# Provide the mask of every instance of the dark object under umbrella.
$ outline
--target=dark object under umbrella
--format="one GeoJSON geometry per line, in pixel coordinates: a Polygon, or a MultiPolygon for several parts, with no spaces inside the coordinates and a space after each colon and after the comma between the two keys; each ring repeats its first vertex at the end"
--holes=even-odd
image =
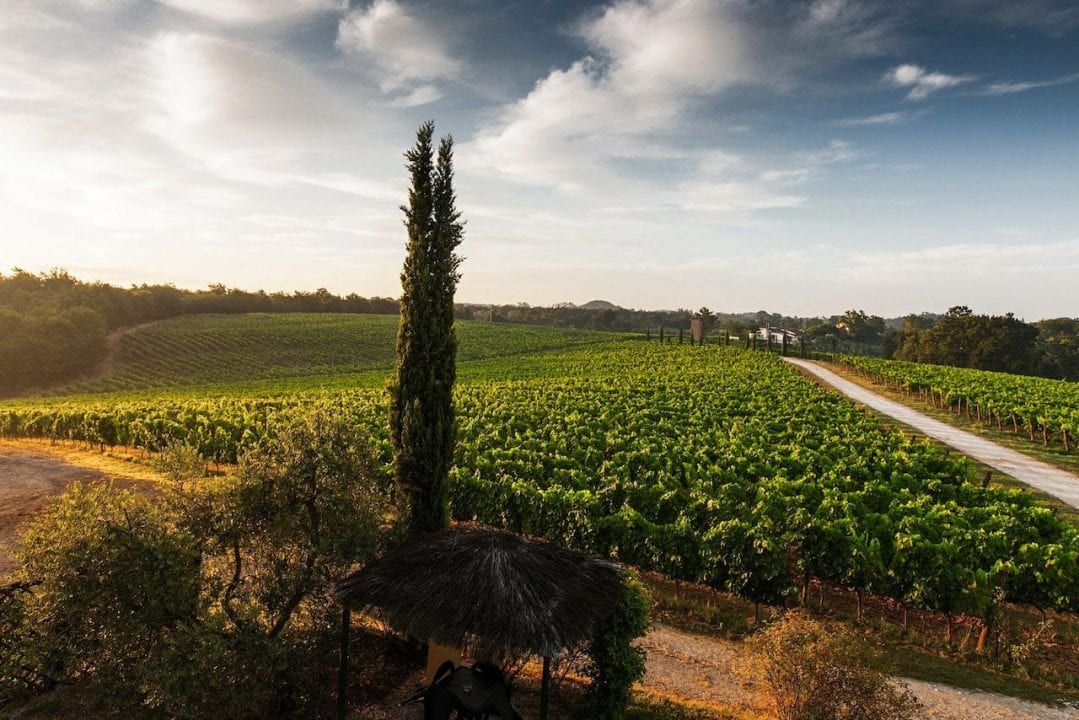
{"type": "Polygon", "coordinates": [[[545,717],[550,659],[587,642],[597,622],[611,615],[625,587],[617,565],[543,542],[488,528],[459,527],[417,537],[393,553],[369,564],[340,582],[333,593],[348,608],[381,618],[400,633],[464,649],[481,659],[533,653],[544,657],[544,674],[541,692],[541,717],[545,717]]]}

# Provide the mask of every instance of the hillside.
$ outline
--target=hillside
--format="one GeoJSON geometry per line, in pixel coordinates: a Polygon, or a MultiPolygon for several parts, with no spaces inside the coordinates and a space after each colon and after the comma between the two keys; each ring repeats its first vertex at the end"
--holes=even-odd
{"type": "MultiPolygon", "coordinates": [[[[239,315],[191,315],[158,322],[119,336],[102,375],[62,386],[63,392],[103,392],[203,386],[226,383],[323,377],[362,373],[381,375],[393,367],[398,320],[396,316],[335,313],[256,313],[239,315]]],[[[456,325],[459,342],[458,360],[464,363],[498,357],[539,352],[619,339],[617,334],[556,328],[460,321],[456,325]]]]}

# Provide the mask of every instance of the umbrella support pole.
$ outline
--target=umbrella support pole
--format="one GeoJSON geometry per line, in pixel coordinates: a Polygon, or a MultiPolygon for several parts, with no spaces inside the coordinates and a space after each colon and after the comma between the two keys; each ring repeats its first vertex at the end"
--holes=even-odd
{"type": "Polygon", "coordinates": [[[539,716],[539,720],[547,720],[548,716],[548,701],[550,682],[550,656],[544,656],[543,658],[539,716]]]}
{"type": "Polygon", "coordinates": [[[351,612],[348,605],[343,605],[340,633],[340,659],[338,679],[337,704],[337,720],[345,720],[347,713],[347,700],[349,661],[350,628],[351,624],[351,612]]]}

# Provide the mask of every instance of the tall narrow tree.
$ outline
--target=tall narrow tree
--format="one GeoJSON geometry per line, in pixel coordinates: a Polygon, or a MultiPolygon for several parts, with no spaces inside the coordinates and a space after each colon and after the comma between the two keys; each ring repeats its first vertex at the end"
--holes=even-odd
{"type": "Polygon", "coordinates": [[[401,316],[397,340],[397,368],[395,381],[390,385],[390,419],[396,482],[410,503],[410,522],[413,532],[441,529],[448,524],[447,484],[455,443],[455,419],[452,395],[456,374],[455,362],[457,343],[453,327],[454,315],[453,306],[461,259],[455,252],[464,234],[453,186],[453,137],[442,138],[436,160],[433,155],[433,121],[419,127],[415,146],[406,153],[411,180],[408,206],[402,206],[408,236],[407,253],[402,272],[401,316]]]}

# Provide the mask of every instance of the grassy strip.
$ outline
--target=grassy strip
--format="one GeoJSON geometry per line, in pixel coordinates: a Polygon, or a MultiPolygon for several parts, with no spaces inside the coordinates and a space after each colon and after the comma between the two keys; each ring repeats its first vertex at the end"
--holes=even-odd
{"type": "MultiPolygon", "coordinates": [[[[849,609],[840,607],[834,595],[825,614],[828,618],[846,623],[880,651],[878,670],[893,675],[966,689],[999,694],[1046,704],[1079,703],[1079,689],[1069,688],[1051,681],[1020,676],[1024,672],[1020,667],[1010,671],[994,665],[987,659],[956,654],[944,655],[932,652],[923,645],[931,639],[881,620],[872,620],[857,626],[849,609]]],[[[656,574],[644,574],[653,602],[653,621],[663,622],[684,631],[732,640],[741,639],[754,631],[752,604],[741,598],[713,591],[703,586],[686,583],[677,583],[656,574]]],[[[764,624],[781,614],[783,608],[771,607],[763,610],[764,624]]]]}
{"type": "Polygon", "coordinates": [[[934,654],[916,646],[894,643],[886,643],[885,661],[880,669],[890,674],[926,682],[941,683],[955,687],[994,693],[1047,704],[1079,701],[1079,692],[1064,690],[1057,687],[999,672],[992,668],[934,654]]]}

